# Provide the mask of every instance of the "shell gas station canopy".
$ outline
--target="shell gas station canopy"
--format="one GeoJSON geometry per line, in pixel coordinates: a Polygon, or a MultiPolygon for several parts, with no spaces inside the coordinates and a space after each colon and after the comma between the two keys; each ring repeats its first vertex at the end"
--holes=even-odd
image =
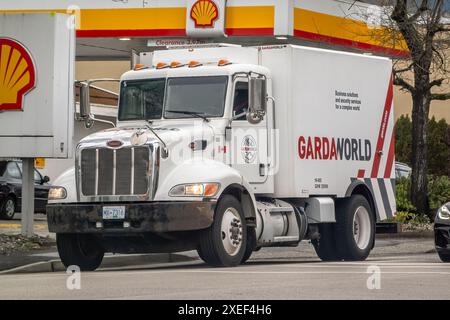
{"type": "Polygon", "coordinates": [[[193,39],[203,43],[229,43],[247,45],[257,45],[285,43],[302,44],[345,50],[366,52],[393,57],[404,57],[409,55],[403,40],[393,40],[373,35],[392,34],[385,28],[379,24],[381,8],[357,1],[343,0],[172,0],[161,1],[141,0],[68,0],[53,1],[17,0],[3,2],[1,12],[54,12],[75,14],[77,22],[77,59],[129,59],[131,50],[138,52],[151,51],[153,47],[175,44],[187,44],[193,39]]]}

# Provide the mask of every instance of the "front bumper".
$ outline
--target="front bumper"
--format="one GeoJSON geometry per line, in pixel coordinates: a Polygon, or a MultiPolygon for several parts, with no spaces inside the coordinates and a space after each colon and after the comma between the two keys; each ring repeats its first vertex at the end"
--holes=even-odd
{"type": "Polygon", "coordinates": [[[59,233],[92,233],[96,234],[111,233],[132,233],[155,232],[162,233],[176,231],[188,231],[206,229],[212,224],[216,202],[182,202],[153,202],[131,203],[83,203],[61,204],[53,204],[47,205],[47,219],[50,232],[59,233]],[[125,206],[125,219],[121,220],[103,220],[103,206],[125,206]],[[130,227],[124,228],[124,221],[129,222],[130,227]],[[102,227],[97,227],[97,222],[102,222],[102,227]]]}
{"type": "Polygon", "coordinates": [[[434,226],[435,242],[436,250],[443,253],[450,253],[450,224],[443,224],[436,222],[434,226]]]}

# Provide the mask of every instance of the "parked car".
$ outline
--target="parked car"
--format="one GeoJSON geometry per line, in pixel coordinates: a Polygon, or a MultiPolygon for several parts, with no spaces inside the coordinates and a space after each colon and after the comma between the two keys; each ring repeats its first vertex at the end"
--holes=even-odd
{"type": "MultiPolygon", "coordinates": [[[[8,220],[12,219],[16,213],[21,211],[22,167],[22,161],[11,161],[0,161],[0,218],[8,220]]],[[[44,176],[36,169],[34,170],[35,190],[35,212],[41,213],[45,213],[48,195],[48,191],[50,187],[48,183],[50,180],[48,176],[44,176]]]]}
{"type": "Polygon", "coordinates": [[[412,168],[407,165],[407,164],[399,162],[395,162],[395,173],[396,179],[402,178],[403,177],[407,178],[410,177],[412,170],[412,168]]]}
{"type": "Polygon", "coordinates": [[[450,202],[448,202],[440,208],[437,213],[435,219],[434,229],[435,239],[435,243],[436,249],[440,258],[444,262],[450,262],[450,202]]]}

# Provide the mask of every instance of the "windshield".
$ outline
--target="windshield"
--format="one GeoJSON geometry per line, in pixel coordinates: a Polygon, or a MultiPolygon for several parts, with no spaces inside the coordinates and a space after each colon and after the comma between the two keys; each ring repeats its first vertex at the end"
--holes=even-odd
{"type": "Polygon", "coordinates": [[[123,121],[124,120],[160,119],[162,115],[165,87],[165,79],[147,79],[143,80],[123,81],[121,85],[119,111],[118,119],[123,121]]]}
{"type": "Polygon", "coordinates": [[[192,118],[194,113],[209,117],[222,117],[224,113],[224,108],[226,95],[228,76],[210,76],[208,77],[194,77],[172,78],[168,79],[167,84],[166,97],[164,111],[164,118],[192,118]],[[187,112],[185,115],[183,112],[187,112]]]}

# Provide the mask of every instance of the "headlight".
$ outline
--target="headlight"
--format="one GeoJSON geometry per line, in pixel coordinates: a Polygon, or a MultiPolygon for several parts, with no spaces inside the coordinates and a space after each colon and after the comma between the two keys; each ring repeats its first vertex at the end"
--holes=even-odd
{"type": "Polygon", "coordinates": [[[450,209],[445,205],[443,205],[438,211],[438,217],[443,220],[449,220],[450,218],[450,209]]]}
{"type": "Polygon", "coordinates": [[[178,185],[172,188],[169,193],[169,196],[176,197],[212,197],[216,195],[219,189],[220,185],[219,183],[197,183],[193,184],[186,184],[178,185]]]}
{"type": "Polygon", "coordinates": [[[51,187],[49,190],[48,196],[48,200],[56,200],[65,199],[67,196],[67,192],[65,188],[63,187],[51,187]]]}

